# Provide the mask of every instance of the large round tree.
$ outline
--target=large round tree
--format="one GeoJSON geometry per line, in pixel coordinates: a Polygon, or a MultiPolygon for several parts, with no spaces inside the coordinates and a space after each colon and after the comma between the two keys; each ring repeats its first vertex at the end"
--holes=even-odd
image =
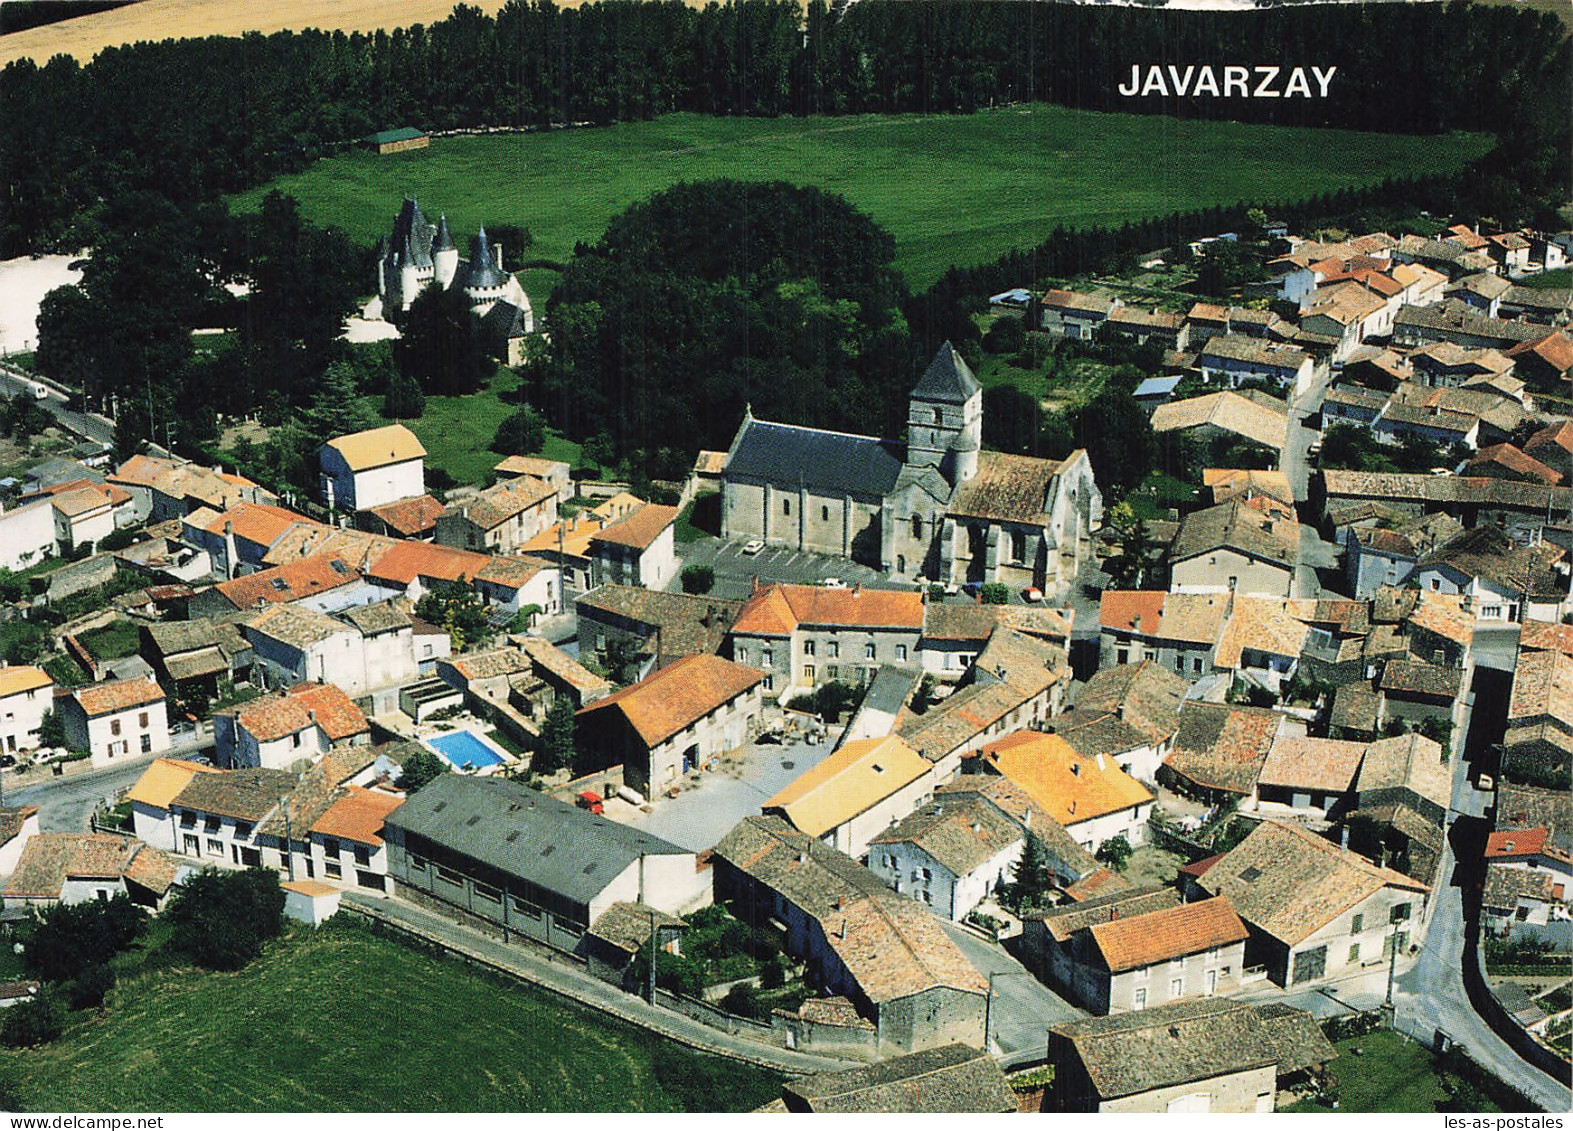
{"type": "Polygon", "coordinates": [[[748,404],[757,416],[800,424],[860,431],[897,428],[904,418],[906,389],[915,377],[913,347],[900,311],[906,289],[893,264],[894,238],[842,198],[813,187],[717,180],[679,185],[630,208],[613,219],[599,243],[577,248],[545,313],[552,346],[537,371],[552,420],[574,437],[608,434],[618,454],[653,475],[681,475],[698,447],[726,447],[748,404]]]}

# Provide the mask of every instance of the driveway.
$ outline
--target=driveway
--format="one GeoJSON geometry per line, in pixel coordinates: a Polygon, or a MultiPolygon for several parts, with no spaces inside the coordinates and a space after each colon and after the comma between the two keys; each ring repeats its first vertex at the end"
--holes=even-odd
{"type": "Polygon", "coordinates": [[[711,848],[743,818],[759,814],[763,803],[807,770],[827,758],[833,747],[833,737],[816,745],[750,745],[743,748],[736,764],[702,774],[675,799],[657,798],[649,814],[639,814],[625,822],[695,852],[711,848]]]}
{"type": "Polygon", "coordinates": [[[1046,1031],[1050,1026],[1086,1017],[1086,1013],[1067,1002],[1038,981],[1021,963],[997,945],[990,944],[953,923],[943,921],[942,926],[972,964],[987,978],[992,974],[992,994],[990,1011],[991,1051],[1004,1066],[1042,1060],[1046,1054],[1046,1031]]]}

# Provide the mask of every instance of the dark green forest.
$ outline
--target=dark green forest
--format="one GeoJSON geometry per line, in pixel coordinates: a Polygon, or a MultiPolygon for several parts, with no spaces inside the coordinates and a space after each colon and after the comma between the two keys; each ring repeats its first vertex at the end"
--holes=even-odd
{"type": "MultiPolygon", "coordinates": [[[[339,150],[373,129],[590,126],[684,110],[726,115],[958,113],[1034,99],[1080,108],[1405,132],[1482,129],[1497,136],[1497,150],[1459,176],[1428,176],[1301,201],[1289,185],[1274,212],[1291,223],[1380,217],[1383,207],[1427,208],[1436,216],[1549,225],[1567,193],[1569,42],[1556,18],[1501,8],[1398,4],[1342,5],[1221,13],[957,0],[864,0],[834,17],[825,4],[759,0],[696,9],[674,1],[609,0],[563,11],[543,1],[509,4],[494,18],[463,6],[435,25],[367,36],[308,32],[142,44],[103,52],[86,68],[67,58],[8,65],[0,84],[0,256],[93,246],[96,254],[80,287],[52,294],[41,316],[38,367],[118,406],[123,452],[170,420],[193,455],[214,441],[218,417],[256,411],[285,430],[252,471],[278,482],[309,483],[308,444],[320,433],[352,423],[345,396],[387,392],[401,363],[403,393],[452,391],[400,354],[348,351],[335,337],[371,271],[370,251],[305,221],[287,198],[271,197],[258,217],[230,217],[221,199],[339,150]],[[1123,99],[1115,90],[1134,64],[1263,61],[1340,68],[1329,99],[1123,99]],[[193,347],[195,326],[231,327],[232,333],[193,347]],[[231,297],[222,282],[246,283],[247,298],[231,297]]],[[[724,441],[746,402],[777,418],[861,431],[887,419],[922,363],[946,337],[969,349],[982,296],[1010,286],[1128,264],[1140,253],[1240,225],[1239,209],[1220,208],[1109,229],[1021,233],[1019,248],[987,266],[951,271],[924,294],[908,295],[891,267],[891,238],[839,198],[812,189],[682,185],[626,212],[595,245],[578,249],[544,318],[555,345],[526,375],[530,398],[556,427],[651,474],[669,474],[698,444],[724,441]]]]}

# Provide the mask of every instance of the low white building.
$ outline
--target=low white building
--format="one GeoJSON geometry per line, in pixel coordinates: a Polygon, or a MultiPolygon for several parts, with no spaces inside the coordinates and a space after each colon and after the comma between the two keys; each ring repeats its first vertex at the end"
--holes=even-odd
{"type": "Polygon", "coordinates": [[[180,863],[159,850],[130,837],[99,833],[85,834],[42,833],[29,838],[3,888],[6,908],[46,907],[95,900],[106,901],[123,894],[137,904],[157,909],[186,874],[180,863]]]}
{"type": "Polygon", "coordinates": [[[283,882],[280,886],[285,894],[284,914],[288,917],[315,927],[337,913],[341,894],[339,889],[315,880],[296,880],[283,882]]]}
{"type": "Polygon", "coordinates": [[[40,744],[39,731],[45,714],[53,708],[53,681],[42,669],[27,665],[9,666],[0,665],[0,752],[13,754],[25,750],[36,749],[40,744]]]}
{"type": "Polygon", "coordinates": [[[868,867],[893,889],[913,898],[953,921],[960,921],[982,901],[1008,881],[1022,851],[1026,832],[993,804],[977,794],[954,796],[941,795],[871,840],[868,852],[868,867]]]}
{"type": "Polygon", "coordinates": [[[163,752],[170,747],[165,692],[155,680],[134,678],[106,682],[82,688],[58,700],[57,705],[70,749],[88,751],[95,767],[107,766],[115,762],[163,752]]]}
{"type": "Polygon", "coordinates": [[[39,499],[15,507],[10,510],[0,510],[0,568],[18,571],[33,565],[56,553],[58,547],[53,507],[49,499],[39,499]]]}
{"type": "Polygon", "coordinates": [[[157,848],[167,851],[179,851],[179,838],[176,822],[171,819],[171,807],[174,800],[196,775],[223,772],[212,767],[181,759],[158,758],[154,760],[128,792],[125,799],[132,805],[133,831],[137,838],[157,848]]]}
{"type": "Polygon", "coordinates": [[[413,432],[400,423],[333,438],[318,450],[323,500],[332,509],[343,511],[366,510],[399,500],[425,494],[424,469],[425,449],[413,432]]]}

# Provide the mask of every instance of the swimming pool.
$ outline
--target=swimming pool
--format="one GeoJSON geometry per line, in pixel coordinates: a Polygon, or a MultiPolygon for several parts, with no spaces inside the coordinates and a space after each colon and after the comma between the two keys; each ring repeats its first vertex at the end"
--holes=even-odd
{"type": "Polygon", "coordinates": [[[483,769],[503,764],[506,759],[491,745],[471,731],[458,731],[451,733],[432,737],[425,740],[426,744],[451,765],[458,769],[483,769]]]}

